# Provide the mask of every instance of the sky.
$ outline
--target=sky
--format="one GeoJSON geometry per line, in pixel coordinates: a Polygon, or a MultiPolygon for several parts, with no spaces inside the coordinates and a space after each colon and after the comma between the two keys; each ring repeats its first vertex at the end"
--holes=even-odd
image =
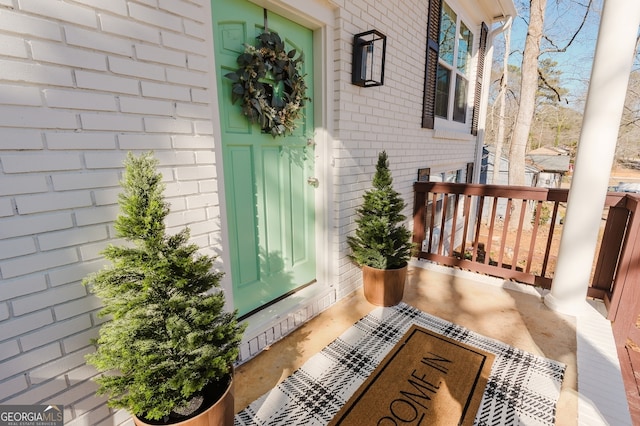
{"type": "MultiPolygon", "coordinates": [[[[594,55],[601,9],[603,0],[592,0],[592,4],[585,24],[578,35],[564,53],[546,53],[541,58],[550,58],[558,63],[558,68],[562,71],[561,82],[562,86],[570,91],[567,97],[570,104],[578,103],[578,99],[586,94],[594,55]]],[[[547,0],[547,8],[545,16],[545,33],[553,44],[543,39],[542,50],[549,49],[565,47],[581,23],[585,13],[587,0],[547,0]]],[[[514,21],[511,36],[511,53],[510,63],[520,67],[527,29],[529,1],[515,0],[519,15],[514,21]]],[[[496,48],[495,60],[502,54],[503,49],[496,48]]],[[[503,43],[501,38],[495,43],[503,43]]]]}

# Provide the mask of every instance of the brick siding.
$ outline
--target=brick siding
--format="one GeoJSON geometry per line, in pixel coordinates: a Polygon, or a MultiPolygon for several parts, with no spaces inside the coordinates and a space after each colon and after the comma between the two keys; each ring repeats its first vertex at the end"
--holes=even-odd
{"type": "MultiPolygon", "coordinates": [[[[340,292],[345,294],[360,285],[360,272],[355,270],[347,256],[346,236],[352,234],[356,227],[354,210],[360,204],[363,191],[370,188],[378,153],[384,149],[388,154],[395,187],[407,203],[406,216],[411,219],[413,195],[412,184],[416,180],[418,168],[430,167],[432,174],[465,168],[466,163],[475,161],[476,139],[470,136],[470,126],[465,133],[441,131],[436,124],[436,132],[421,128],[426,40],[427,4],[418,0],[404,0],[401,6],[394,3],[371,0],[352,1],[340,0],[335,38],[335,73],[334,98],[336,103],[334,111],[336,148],[332,153],[336,176],[334,190],[334,215],[337,219],[337,234],[335,252],[340,254],[339,264],[341,280],[340,292]],[[362,88],[351,84],[351,46],[354,34],[375,28],[387,36],[387,43],[384,87],[362,88]]],[[[478,47],[480,22],[466,22],[469,26],[477,30],[474,44],[478,47]]],[[[470,124],[471,108],[467,114],[470,124]]],[[[471,69],[470,76],[475,76],[475,71],[471,69]]]]}
{"type": "MultiPolygon", "coordinates": [[[[83,277],[104,265],[99,252],[115,240],[112,223],[118,212],[117,200],[123,160],[128,151],[155,150],[166,183],[171,212],[166,221],[171,231],[190,225],[193,240],[208,252],[221,250],[221,201],[217,194],[219,169],[214,132],[217,107],[211,106],[213,78],[210,8],[207,0],[161,0],[139,1],[111,0],[0,0],[0,207],[0,404],[64,403],[67,425],[108,425],[132,422],[126,412],[108,409],[104,399],[94,396],[96,385],[89,379],[97,373],[83,362],[102,321],[95,315],[101,303],[80,284],[83,277]]],[[[241,355],[246,360],[360,286],[360,272],[347,259],[346,237],[355,230],[354,213],[373,174],[378,152],[384,148],[389,154],[395,185],[407,202],[406,216],[411,217],[412,187],[418,168],[430,167],[433,173],[463,168],[475,157],[475,138],[438,137],[433,131],[420,128],[421,116],[427,5],[418,0],[403,0],[401,6],[373,0],[333,0],[337,7],[331,33],[334,93],[327,95],[332,113],[331,146],[326,160],[333,175],[331,223],[327,224],[333,242],[326,254],[336,280],[332,292],[246,338],[241,355]],[[378,88],[360,88],[350,84],[352,34],[374,28],[388,35],[385,85],[378,88]]]]}
{"type": "Polygon", "coordinates": [[[190,225],[193,238],[205,249],[221,239],[213,134],[209,68],[210,42],[209,6],[205,0],[134,3],[122,0],[34,1],[0,1],[0,53],[3,63],[0,72],[0,275],[0,404],[64,403],[66,424],[115,424],[130,421],[127,412],[115,412],[106,407],[105,399],[94,396],[96,385],[90,380],[97,372],[84,363],[84,356],[91,351],[90,339],[96,337],[101,321],[95,315],[101,303],[80,284],[83,277],[104,265],[100,253],[114,237],[112,223],[118,213],[117,200],[123,160],[128,151],[154,150],[160,161],[172,210],[167,226],[175,230],[190,225]]]}

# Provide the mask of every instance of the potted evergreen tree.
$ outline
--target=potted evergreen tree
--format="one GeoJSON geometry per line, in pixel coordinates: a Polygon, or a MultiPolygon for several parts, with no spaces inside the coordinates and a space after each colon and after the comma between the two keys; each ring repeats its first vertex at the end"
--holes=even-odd
{"type": "Polygon", "coordinates": [[[99,315],[111,319],[102,325],[96,344],[97,351],[87,356],[87,361],[103,373],[97,379],[99,395],[107,395],[111,407],[124,408],[133,414],[136,424],[233,424],[232,368],[237,358],[244,325],[238,324],[235,312],[224,311],[224,295],[218,287],[222,273],[212,269],[215,257],[199,254],[197,245],[188,243],[189,228],[174,235],[167,235],[164,220],[169,212],[169,205],[164,201],[162,176],[157,170],[157,161],[150,152],[136,157],[130,153],[125,161],[125,172],[119,202],[122,211],[115,222],[116,235],[129,242],[122,246],[109,246],[103,253],[111,265],[85,278],[84,282],[104,303],[99,315]]]}
{"type": "Polygon", "coordinates": [[[353,262],[362,267],[364,296],[367,300],[375,305],[388,306],[396,305],[402,300],[408,262],[412,253],[411,233],[402,223],[406,218],[401,212],[405,207],[405,203],[398,192],[394,190],[387,154],[383,151],[379,153],[372,188],[363,194],[363,203],[356,211],[358,217],[356,221],[358,226],[353,236],[349,236],[347,241],[351,251],[350,258],[353,262]]]}

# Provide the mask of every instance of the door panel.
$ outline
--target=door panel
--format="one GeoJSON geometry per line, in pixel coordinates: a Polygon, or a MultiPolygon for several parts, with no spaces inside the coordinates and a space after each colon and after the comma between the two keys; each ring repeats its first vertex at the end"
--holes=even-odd
{"type": "MultiPolygon", "coordinates": [[[[315,219],[314,188],[306,182],[314,174],[314,145],[307,145],[307,137],[313,130],[313,103],[307,102],[304,115],[293,135],[275,138],[261,132],[259,125],[251,125],[242,114],[240,104],[231,105],[231,82],[223,76],[237,69],[236,59],[244,50],[244,43],[255,45],[255,37],[264,31],[264,9],[246,1],[230,0],[212,0],[215,54],[217,71],[225,184],[234,304],[240,315],[247,314],[296,289],[315,280],[315,219]]],[[[285,43],[286,49],[304,53],[303,73],[308,88],[307,95],[313,93],[312,71],[313,67],[312,32],[307,29],[269,11],[267,17],[269,30],[278,33],[285,43]]]]}

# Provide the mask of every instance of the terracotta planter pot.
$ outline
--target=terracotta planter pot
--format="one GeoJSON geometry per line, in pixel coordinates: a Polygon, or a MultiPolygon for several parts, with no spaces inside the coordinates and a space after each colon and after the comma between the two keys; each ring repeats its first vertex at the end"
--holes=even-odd
{"type": "Polygon", "coordinates": [[[408,266],[406,264],[403,268],[383,270],[366,266],[362,266],[364,297],[371,303],[378,306],[394,306],[401,302],[403,295],[408,266]]]}
{"type": "MultiPolygon", "coordinates": [[[[222,396],[212,405],[199,414],[195,416],[179,422],[167,424],[181,426],[232,426],[234,423],[234,383],[232,374],[231,380],[228,387],[222,396]]],[[[163,423],[156,422],[148,423],[134,415],[134,423],[138,426],[158,425],[163,423]]]]}

